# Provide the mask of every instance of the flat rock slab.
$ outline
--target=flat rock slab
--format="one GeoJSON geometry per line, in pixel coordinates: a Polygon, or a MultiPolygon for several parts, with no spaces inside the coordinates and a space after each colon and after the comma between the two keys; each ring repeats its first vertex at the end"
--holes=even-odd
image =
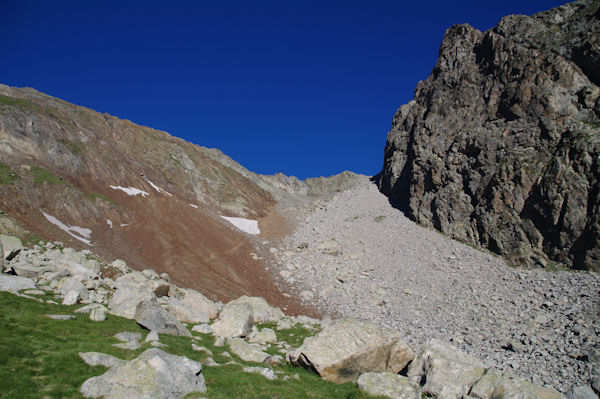
{"type": "Polygon", "coordinates": [[[115,334],[114,337],[115,338],[122,342],[130,342],[132,341],[136,342],[142,339],[142,335],[141,333],[125,331],[115,334]]]}
{"type": "Polygon", "coordinates": [[[273,370],[269,368],[261,367],[243,367],[242,371],[249,373],[255,373],[259,374],[263,376],[269,380],[275,380],[278,378],[277,377],[273,370]]]}
{"type": "Polygon", "coordinates": [[[489,399],[502,397],[507,398],[538,399],[561,399],[565,396],[551,388],[539,386],[523,379],[512,376],[502,374],[494,370],[488,370],[478,382],[474,385],[469,394],[469,396],[480,399],[489,399]]]}
{"type": "Polygon", "coordinates": [[[295,351],[290,353],[290,359],[292,363],[315,371],[325,379],[338,383],[342,383],[356,380],[361,373],[369,371],[398,373],[414,358],[414,354],[401,338],[400,332],[364,320],[348,319],[342,319],[333,323],[313,337],[306,338],[302,346],[295,351]]]}
{"type": "Polygon", "coordinates": [[[50,314],[46,314],[45,317],[46,317],[57,320],[69,320],[74,319],[77,317],[73,315],[68,315],[50,314]]]}
{"type": "Polygon", "coordinates": [[[37,288],[35,283],[32,279],[25,277],[10,275],[0,274],[0,291],[7,291],[11,292],[16,293],[21,290],[30,289],[35,289],[37,288]]]}
{"type": "Polygon", "coordinates": [[[90,398],[123,399],[144,399],[167,398],[180,399],[193,392],[206,392],[205,380],[202,374],[202,365],[185,357],[169,354],[159,349],[153,348],[147,350],[135,359],[118,366],[113,367],[100,376],[93,377],[84,382],[80,390],[84,397],[90,398]]]}
{"type": "Polygon", "coordinates": [[[233,338],[228,341],[231,351],[245,361],[248,361],[261,363],[265,361],[270,355],[262,351],[255,346],[247,343],[241,338],[233,338]]]}
{"type": "Polygon", "coordinates": [[[359,388],[371,395],[378,396],[383,396],[394,399],[421,399],[421,390],[419,385],[408,378],[397,374],[384,372],[385,373],[378,373],[368,372],[360,375],[357,381],[359,388]]]}

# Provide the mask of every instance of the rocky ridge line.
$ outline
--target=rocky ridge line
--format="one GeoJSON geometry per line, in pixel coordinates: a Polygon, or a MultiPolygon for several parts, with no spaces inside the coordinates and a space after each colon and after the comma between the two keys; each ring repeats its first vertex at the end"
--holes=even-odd
{"type": "Polygon", "coordinates": [[[544,267],[559,262],[577,269],[600,270],[600,90],[598,86],[598,60],[600,56],[600,3],[596,0],[581,0],[532,16],[510,16],[502,19],[496,28],[483,32],[466,25],[452,26],[446,33],[440,48],[439,57],[431,75],[416,86],[414,100],[398,109],[387,139],[380,188],[408,217],[422,225],[435,228],[461,241],[487,248],[515,264],[544,267]]]}

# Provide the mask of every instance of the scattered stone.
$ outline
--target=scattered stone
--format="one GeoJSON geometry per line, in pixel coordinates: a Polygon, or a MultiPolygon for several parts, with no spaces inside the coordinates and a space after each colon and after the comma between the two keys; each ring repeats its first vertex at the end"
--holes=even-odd
{"type": "Polygon", "coordinates": [[[64,296],[63,300],[62,301],[62,305],[74,305],[78,303],[80,299],[80,293],[76,291],[68,291],[64,296]]]}
{"type": "Polygon", "coordinates": [[[141,302],[149,300],[156,297],[152,291],[145,289],[140,289],[136,287],[124,286],[115,291],[109,301],[108,306],[112,314],[126,318],[133,319],[135,315],[137,305],[141,302]]]}
{"type": "Polygon", "coordinates": [[[194,332],[198,332],[204,334],[210,334],[214,333],[214,331],[211,325],[207,324],[201,324],[193,326],[192,331],[194,332]]]}
{"type": "Polygon", "coordinates": [[[214,354],[210,350],[203,346],[199,346],[195,344],[192,343],[192,348],[194,351],[203,352],[207,353],[210,357],[211,356],[214,354]]]}
{"type": "Polygon", "coordinates": [[[68,315],[50,314],[46,314],[45,317],[46,317],[57,320],[69,320],[74,319],[77,317],[73,315],[68,315]]]}
{"type": "Polygon", "coordinates": [[[126,332],[121,332],[114,335],[114,338],[118,339],[119,341],[126,342],[136,342],[142,339],[142,335],[141,333],[125,331],[126,332]]]}
{"type": "Polygon", "coordinates": [[[84,397],[93,398],[103,397],[107,399],[136,398],[144,399],[163,398],[182,398],[191,392],[206,392],[206,387],[202,371],[202,365],[185,357],[172,355],[155,348],[147,350],[135,359],[119,366],[113,367],[100,376],[93,377],[84,382],[80,390],[84,397]]]}
{"type": "Polygon", "coordinates": [[[147,335],[145,339],[145,342],[155,342],[159,341],[159,336],[157,331],[150,331],[147,335]]]}
{"type": "Polygon", "coordinates": [[[95,308],[91,310],[89,317],[91,321],[97,321],[97,322],[106,320],[106,312],[104,308],[102,307],[98,307],[100,308],[95,308]]]}
{"type": "Polygon", "coordinates": [[[262,375],[269,380],[275,380],[278,378],[277,377],[272,369],[268,368],[260,367],[243,367],[243,371],[247,373],[257,373],[262,375]]]}
{"type": "Polygon", "coordinates": [[[74,313],[90,314],[93,309],[98,309],[100,308],[106,310],[106,309],[103,305],[95,303],[91,304],[85,305],[75,310],[74,313]]]}
{"type": "Polygon", "coordinates": [[[29,295],[34,295],[38,296],[45,295],[45,292],[41,290],[37,289],[33,289],[31,290],[27,290],[22,293],[29,295]]]}
{"type": "Polygon", "coordinates": [[[419,385],[408,378],[397,374],[385,372],[381,373],[366,372],[360,375],[357,381],[359,388],[371,395],[378,396],[383,396],[394,399],[421,399],[421,390],[419,385]]]}

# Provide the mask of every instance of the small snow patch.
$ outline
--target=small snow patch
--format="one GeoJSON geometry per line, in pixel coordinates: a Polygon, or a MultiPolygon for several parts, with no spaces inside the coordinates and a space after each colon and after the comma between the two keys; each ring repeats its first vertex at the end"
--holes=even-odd
{"type": "Polygon", "coordinates": [[[106,221],[109,226],[112,230],[113,227],[113,224],[111,220],[107,219],[106,221]]]}
{"type": "Polygon", "coordinates": [[[192,204],[190,203],[189,205],[194,208],[197,209],[198,209],[198,206],[194,204],[192,204]]]}
{"type": "Polygon", "coordinates": [[[157,192],[162,193],[160,192],[167,194],[168,196],[172,196],[172,194],[171,194],[165,190],[154,184],[154,183],[147,179],[145,179],[157,192]]]}
{"type": "Polygon", "coordinates": [[[47,220],[51,223],[55,225],[77,240],[81,241],[90,246],[92,246],[91,241],[87,238],[89,238],[92,232],[90,229],[80,227],[76,226],[68,226],[63,223],[56,218],[42,211],[43,214],[47,220]]]}
{"type": "Polygon", "coordinates": [[[145,197],[149,194],[148,193],[142,190],[132,187],[128,187],[116,186],[110,185],[109,187],[116,190],[120,190],[131,196],[136,196],[141,194],[144,198],[145,197]]]}
{"type": "Polygon", "coordinates": [[[258,226],[258,221],[235,217],[220,216],[224,219],[228,221],[236,227],[241,230],[249,234],[255,235],[260,234],[260,230],[258,226]]]}
{"type": "Polygon", "coordinates": [[[129,225],[130,224],[120,224],[120,227],[125,227],[129,225]]]}

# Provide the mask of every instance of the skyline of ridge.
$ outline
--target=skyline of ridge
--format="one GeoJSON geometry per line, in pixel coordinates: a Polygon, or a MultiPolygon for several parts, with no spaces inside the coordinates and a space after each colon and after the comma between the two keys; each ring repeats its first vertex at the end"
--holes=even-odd
{"type": "Polygon", "coordinates": [[[217,148],[250,170],[264,174],[283,173],[301,178],[331,175],[346,170],[372,175],[381,170],[386,135],[397,107],[411,100],[417,81],[426,79],[434,66],[444,31],[453,24],[469,23],[482,31],[494,27],[502,16],[514,13],[530,14],[552,8],[565,2],[537,0],[525,3],[510,0],[497,5],[466,1],[451,4],[435,2],[404,5],[383,0],[367,5],[354,2],[278,2],[263,1],[250,5],[240,2],[179,2],[177,7],[161,7],[158,2],[139,3],[57,1],[52,3],[7,1],[0,5],[0,11],[4,17],[0,29],[2,49],[8,60],[0,65],[1,82],[11,86],[27,86],[70,102],[154,128],[203,146],[217,148]]]}

